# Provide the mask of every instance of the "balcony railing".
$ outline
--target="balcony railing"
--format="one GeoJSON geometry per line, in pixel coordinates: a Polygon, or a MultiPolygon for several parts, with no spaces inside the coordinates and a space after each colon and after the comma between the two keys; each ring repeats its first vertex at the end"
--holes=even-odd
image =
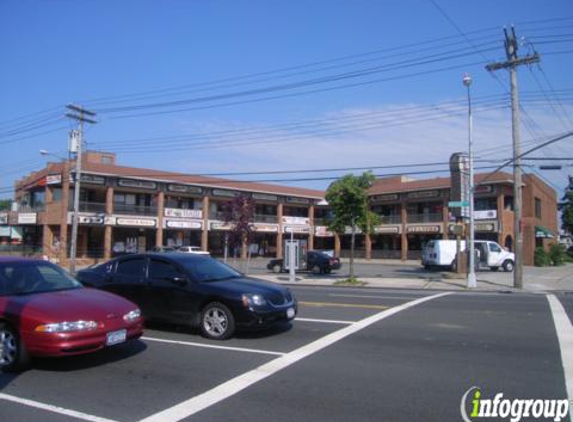
{"type": "Polygon", "coordinates": [[[408,214],[407,217],[407,222],[410,223],[421,223],[442,222],[443,220],[443,213],[427,213],[425,214],[408,214]]]}
{"type": "Polygon", "coordinates": [[[278,218],[276,215],[256,214],[254,216],[254,220],[255,222],[266,223],[271,223],[275,224],[278,222],[278,218]]]}
{"type": "Polygon", "coordinates": [[[213,220],[224,221],[225,213],[222,211],[210,211],[209,214],[209,219],[213,220]]]}
{"type": "Polygon", "coordinates": [[[313,223],[316,226],[327,226],[331,223],[333,219],[331,218],[325,217],[327,218],[314,218],[313,223]]]}
{"type": "Polygon", "coordinates": [[[18,205],[18,211],[26,213],[31,212],[40,212],[45,211],[45,204],[41,203],[43,204],[29,205],[18,205]]]}
{"type": "MultiPolygon", "coordinates": [[[[80,201],[79,206],[79,212],[105,213],[106,209],[105,203],[90,202],[84,201],[80,201]]],[[[68,207],[68,211],[73,211],[73,203],[70,203],[68,207]]]]}
{"type": "Polygon", "coordinates": [[[144,206],[121,204],[113,204],[113,210],[114,214],[140,215],[147,216],[156,216],[158,211],[156,206],[144,206]]]}
{"type": "Polygon", "coordinates": [[[380,223],[381,224],[401,224],[402,220],[401,221],[401,216],[402,215],[399,214],[395,215],[379,215],[380,223]]]}

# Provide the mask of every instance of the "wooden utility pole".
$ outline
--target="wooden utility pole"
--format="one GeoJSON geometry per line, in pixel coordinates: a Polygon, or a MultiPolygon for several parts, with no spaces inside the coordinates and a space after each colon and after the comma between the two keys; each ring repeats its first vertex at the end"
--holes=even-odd
{"type": "Polygon", "coordinates": [[[505,40],[504,44],[508,61],[488,64],[485,68],[489,71],[494,71],[502,69],[508,69],[510,73],[512,116],[513,161],[514,177],[513,189],[514,217],[514,250],[516,259],[514,273],[514,287],[519,288],[523,288],[523,241],[522,218],[522,178],[520,145],[518,88],[517,87],[517,67],[521,65],[527,65],[539,62],[540,58],[538,52],[521,58],[517,57],[518,43],[513,25],[510,32],[504,27],[505,40]]]}

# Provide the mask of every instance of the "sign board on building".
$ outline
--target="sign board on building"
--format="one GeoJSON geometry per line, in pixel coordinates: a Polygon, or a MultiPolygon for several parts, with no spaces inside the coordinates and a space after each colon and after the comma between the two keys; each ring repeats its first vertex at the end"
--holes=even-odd
{"type": "Polygon", "coordinates": [[[276,202],[278,201],[278,196],[274,195],[258,193],[253,193],[252,196],[253,199],[261,200],[265,201],[276,202]]]}
{"type": "Polygon", "coordinates": [[[298,204],[303,204],[307,205],[311,203],[311,200],[306,198],[288,197],[285,198],[285,199],[287,203],[298,204]]]}
{"type": "Polygon", "coordinates": [[[203,225],[203,221],[184,221],[170,220],[166,220],[165,224],[167,228],[189,229],[202,229],[203,225]]]}
{"type": "Polygon", "coordinates": [[[315,236],[320,237],[333,237],[334,235],[335,234],[331,231],[329,231],[327,226],[315,226],[315,236]]]}
{"type": "Polygon", "coordinates": [[[283,229],[284,233],[307,234],[311,233],[310,232],[310,227],[306,226],[296,225],[298,226],[283,226],[283,229]]]}
{"type": "Polygon", "coordinates": [[[374,202],[381,202],[396,201],[400,198],[398,194],[386,194],[382,195],[376,195],[370,198],[374,202]]]}
{"type": "Polygon", "coordinates": [[[233,198],[234,197],[238,197],[241,193],[237,191],[225,190],[217,189],[213,189],[212,192],[213,196],[224,197],[229,197],[233,198]]]}
{"type": "Polygon", "coordinates": [[[282,223],[285,224],[308,225],[309,223],[309,218],[307,217],[301,217],[283,216],[282,219],[282,223]]]}
{"type": "Polygon", "coordinates": [[[61,184],[62,180],[62,175],[60,174],[52,174],[46,176],[46,185],[57,185],[61,184]]]}
{"type": "Polygon", "coordinates": [[[420,233],[418,234],[423,234],[427,233],[429,234],[440,233],[441,231],[441,226],[439,225],[414,225],[412,226],[407,226],[407,230],[406,228],[407,233],[415,234],[420,233]]]}
{"type": "Polygon", "coordinates": [[[474,187],[474,192],[477,194],[489,193],[493,193],[494,191],[494,186],[490,185],[478,185],[474,187]]]}
{"type": "MultiPolygon", "coordinates": [[[[346,226],[345,229],[345,234],[352,234],[352,228],[350,226],[346,226]]],[[[356,227],[355,230],[355,234],[362,234],[362,230],[360,228],[356,227]]]]}
{"type": "Polygon", "coordinates": [[[497,222],[480,222],[475,224],[475,231],[478,232],[497,232],[497,222]]]}
{"type": "Polygon", "coordinates": [[[201,194],[203,193],[203,189],[199,187],[183,185],[174,184],[170,184],[168,185],[167,186],[167,190],[171,192],[186,193],[201,194]]]}
{"type": "Polygon", "coordinates": [[[378,226],[374,227],[374,233],[377,234],[398,234],[402,231],[400,226],[395,226],[381,225],[383,226],[378,226]]]}
{"type": "Polygon", "coordinates": [[[142,189],[148,189],[155,190],[157,187],[157,183],[149,181],[138,180],[128,179],[120,179],[117,181],[117,185],[123,187],[135,188],[142,189]]]}
{"type": "Polygon", "coordinates": [[[82,173],[81,180],[82,183],[92,184],[99,185],[105,185],[105,181],[106,181],[105,177],[87,174],[82,173]]]}
{"type": "Polygon", "coordinates": [[[203,216],[202,210],[190,209],[165,208],[164,213],[165,217],[188,218],[196,218],[201,219],[203,216]]]}
{"type": "Polygon", "coordinates": [[[35,213],[19,213],[18,216],[18,224],[36,224],[37,222],[37,214],[35,213]]]}
{"type": "Polygon", "coordinates": [[[100,225],[104,224],[105,220],[105,216],[98,216],[94,215],[94,216],[79,215],[78,218],[78,223],[81,224],[91,224],[100,225]]]}
{"type": "Polygon", "coordinates": [[[156,219],[136,218],[131,218],[117,217],[116,220],[116,224],[122,226],[126,226],[149,227],[156,227],[156,219]]]}
{"type": "Polygon", "coordinates": [[[407,193],[407,198],[410,199],[420,199],[433,198],[440,197],[440,191],[438,190],[431,190],[427,191],[411,192],[407,193]]]}
{"type": "Polygon", "coordinates": [[[453,153],[450,158],[450,173],[451,177],[450,196],[450,200],[454,202],[459,202],[468,203],[467,206],[456,207],[452,208],[452,214],[456,217],[469,218],[469,156],[465,153],[453,153]]]}
{"type": "Polygon", "coordinates": [[[219,222],[210,222],[210,229],[213,230],[230,230],[232,229],[232,225],[219,222]]]}
{"type": "Polygon", "coordinates": [[[497,210],[485,210],[481,211],[474,211],[474,217],[476,220],[491,219],[496,219],[497,217],[497,210]]]}
{"type": "Polygon", "coordinates": [[[0,226],[0,237],[10,237],[11,235],[11,227],[9,226],[0,226]]]}
{"type": "Polygon", "coordinates": [[[277,233],[278,233],[278,225],[274,224],[263,224],[255,223],[253,227],[256,232],[277,233]]]}

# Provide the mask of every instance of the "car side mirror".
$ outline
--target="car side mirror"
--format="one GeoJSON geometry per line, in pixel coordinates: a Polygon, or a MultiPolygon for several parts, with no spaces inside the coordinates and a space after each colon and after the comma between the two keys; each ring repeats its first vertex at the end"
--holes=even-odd
{"type": "Polygon", "coordinates": [[[165,280],[173,284],[181,287],[185,286],[188,282],[188,279],[184,277],[174,276],[172,277],[165,277],[165,280]]]}

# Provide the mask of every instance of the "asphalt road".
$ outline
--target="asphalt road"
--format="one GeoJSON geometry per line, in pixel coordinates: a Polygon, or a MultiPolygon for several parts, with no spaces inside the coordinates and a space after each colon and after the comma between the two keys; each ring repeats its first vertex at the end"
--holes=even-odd
{"type": "MultiPolygon", "coordinates": [[[[186,329],[170,326],[151,326],[141,341],[108,349],[98,354],[57,360],[49,359],[37,360],[29,371],[16,375],[0,374],[0,421],[57,421],[132,422],[213,421],[415,421],[460,421],[460,400],[471,386],[480,386],[485,399],[503,391],[505,397],[560,399],[566,397],[564,372],[556,328],[547,296],[539,294],[460,293],[443,295],[438,292],[398,290],[298,286],[293,288],[300,304],[300,312],[295,323],[264,332],[243,333],[225,342],[209,341],[186,329]]],[[[566,318],[570,331],[573,314],[573,295],[562,295],[557,298],[567,312],[566,318]]]]}

